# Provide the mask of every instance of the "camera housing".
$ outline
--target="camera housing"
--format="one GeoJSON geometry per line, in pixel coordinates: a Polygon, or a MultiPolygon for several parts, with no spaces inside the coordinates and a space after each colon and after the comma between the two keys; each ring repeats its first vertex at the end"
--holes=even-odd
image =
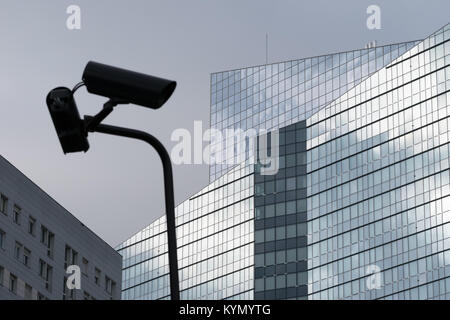
{"type": "Polygon", "coordinates": [[[46,102],[54,125],[62,148],[64,153],[70,153],[83,151],[86,152],[89,148],[89,144],[87,139],[87,135],[73,96],[73,92],[69,89],[65,87],[57,87],[49,92],[46,98],[46,102]]]}
{"type": "Polygon", "coordinates": [[[88,92],[94,94],[110,98],[120,99],[127,102],[154,109],[158,109],[170,98],[176,87],[176,82],[169,80],[148,75],[95,62],[91,60],[86,66],[83,73],[82,78],[88,92]]]}

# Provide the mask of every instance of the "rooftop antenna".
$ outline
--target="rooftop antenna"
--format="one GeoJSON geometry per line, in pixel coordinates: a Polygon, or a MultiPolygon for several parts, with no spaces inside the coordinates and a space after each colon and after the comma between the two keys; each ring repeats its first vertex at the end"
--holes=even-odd
{"type": "Polygon", "coordinates": [[[268,64],[268,33],[266,33],[266,64],[268,64]]]}

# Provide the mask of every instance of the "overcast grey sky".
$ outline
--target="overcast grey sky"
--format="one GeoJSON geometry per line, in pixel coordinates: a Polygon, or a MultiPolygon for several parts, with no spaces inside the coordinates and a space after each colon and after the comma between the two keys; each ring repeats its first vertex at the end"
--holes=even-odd
{"type": "MultiPolygon", "coordinates": [[[[209,126],[209,87],[210,73],[265,63],[265,34],[269,33],[269,63],[361,48],[371,40],[377,40],[380,45],[424,38],[449,21],[450,1],[446,0],[369,0],[315,1],[285,0],[213,0],[111,1],[101,0],[42,1],[2,0],[0,14],[1,57],[0,62],[0,153],[96,233],[114,247],[164,213],[162,170],[159,158],[153,150],[143,143],[97,134],[90,134],[91,149],[85,154],[63,155],[46,107],[45,98],[49,90],[60,85],[71,87],[80,80],[85,64],[93,60],[176,80],[179,85],[169,102],[158,111],[131,105],[119,107],[105,122],[145,130],[158,137],[170,148],[170,135],[175,128],[193,129],[193,120],[201,120],[209,126]],[[66,25],[66,9],[71,3],[81,7],[81,30],[67,30],[66,25]],[[381,30],[369,30],[366,26],[366,8],[372,4],[381,6],[381,30]]],[[[208,184],[208,167],[204,165],[174,166],[176,204],[208,184]]],[[[77,91],[77,103],[82,114],[93,114],[99,110],[106,99],[86,93],[84,88],[77,91]]]]}

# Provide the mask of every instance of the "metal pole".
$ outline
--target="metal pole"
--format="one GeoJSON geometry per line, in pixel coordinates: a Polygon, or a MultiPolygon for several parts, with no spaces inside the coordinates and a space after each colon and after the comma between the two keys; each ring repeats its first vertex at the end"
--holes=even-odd
{"type": "MultiPolygon", "coordinates": [[[[137,130],[109,125],[99,124],[94,127],[88,127],[89,132],[97,132],[112,135],[131,138],[145,141],[154,147],[158,153],[161,159],[163,167],[164,175],[165,203],[166,211],[167,229],[168,247],[170,283],[171,300],[180,300],[178,267],[177,250],[176,235],[174,193],[172,167],[170,157],[167,151],[160,141],[153,136],[145,132],[137,130]]],[[[85,122],[89,124],[93,117],[85,116],[85,122]]]]}

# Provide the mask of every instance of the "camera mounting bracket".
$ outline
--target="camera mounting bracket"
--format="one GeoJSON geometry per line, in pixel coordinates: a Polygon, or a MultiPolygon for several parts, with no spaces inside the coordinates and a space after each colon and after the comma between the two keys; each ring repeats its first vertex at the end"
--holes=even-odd
{"type": "Polygon", "coordinates": [[[125,100],[121,99],[113,98],[111,98],[103,105],[103,109],[97,114],[93,117],[89,116],[85,116],[84,119],[84,123],[86,132],[86,136],[88,132],[93,132],[98,125],[112,112],[114,107],[120,104],[128,104],[129,102],[125,100]]]}

